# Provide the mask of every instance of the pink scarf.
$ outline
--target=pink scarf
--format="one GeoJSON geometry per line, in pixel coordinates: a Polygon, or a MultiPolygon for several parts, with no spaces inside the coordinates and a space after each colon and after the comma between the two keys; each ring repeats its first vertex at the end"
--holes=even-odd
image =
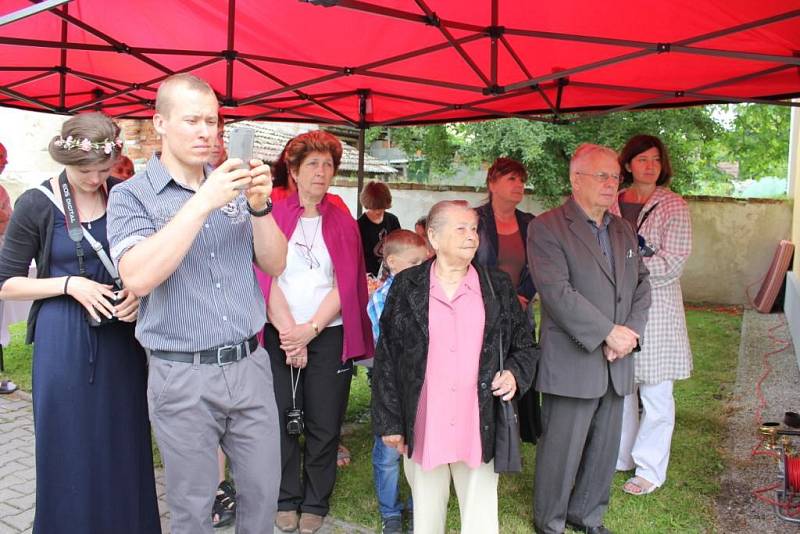
{"type": "MultiPolygon", "coordinates": [[[[368,299],[365,265],[361,241],[356,221],[347,213],[332,204],[327,193],[316,207],[321,215],[322,236],[333,263],[336,281],[340,296],[344,338],[342,358],[342,362],[353,359],[373,357],[374,347],[370,321],[366,311],[368,299]]],[[[294,193],[284,201],[276,203],[272,212],[278,226],[289,240],[304,209],[299,202],[298,194],[294,193]]],[[[263,295],[268,304],[271,289],[272,277],[264,273],[256,265],[255,270],[263,295]]],[[[258,336],[263,340],[263,332],[258,336]]]]}

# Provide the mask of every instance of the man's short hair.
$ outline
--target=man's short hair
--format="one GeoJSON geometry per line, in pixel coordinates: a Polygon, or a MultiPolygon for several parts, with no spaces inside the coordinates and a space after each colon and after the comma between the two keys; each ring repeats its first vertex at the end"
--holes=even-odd
{"type": "Polygon", "coordinates": [[[165,117],[169,116],[173,102],[172,97],[172,93],[179,84],[191,90],[210,93],[216,100],[216,95],[211,87],[207,82],[192,74],[188,73],[179,73],[170,76],[163,81],[158,89],[156,99],[156,112],[165,117]]]}
{"type": "Polygon", "coordinates": [[[616,161],[619,158],[617,152],[611,148],[606,146],[589,143],[583,143],[577,147],[570,161],[569,169],[570,175],[577,171],[577,167],[581,164],[593,154],[596,153],[604,154],[610,157],[616,161]]]}

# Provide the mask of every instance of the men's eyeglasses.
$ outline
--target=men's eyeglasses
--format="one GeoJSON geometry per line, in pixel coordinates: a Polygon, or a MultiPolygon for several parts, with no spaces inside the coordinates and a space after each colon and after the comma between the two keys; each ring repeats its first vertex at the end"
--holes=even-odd
{"type": "Polygon", "coordinates": [[[605,172],[590,173],[586,172],[579,171],[575,171],[575,174],[582,175],[592,176],[595,180],[601,183],[605,183],[610,178],[619,183],[621,177],[620,174],[612,174],[605,172]]]}

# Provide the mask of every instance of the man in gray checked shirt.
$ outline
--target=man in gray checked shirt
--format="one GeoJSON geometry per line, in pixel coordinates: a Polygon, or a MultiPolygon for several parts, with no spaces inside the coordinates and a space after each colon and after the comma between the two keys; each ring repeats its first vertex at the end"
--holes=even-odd
{"type": "Polygon", "coordinates": [[[271,276],[278,276],[285,267],[287,243],[270,213],[271,179],[268,166],[254,159],[243,169],[238,169],[239,160],[227,160],[212,172],[206,164],[217,132],[218,102],[209,84],[191,75],[179,74],[167,78],[158,89],[154,125],[162,140],[162,152],[151,157],[145,170],[112,190],[108,208],[108,235],[112,253],[126,287],[142,299],[135,335],[149,353],[148,397],[150,416],[164,463],[172,534],[212,533],[211,514],[217,482],[217,446],[221,444],[229,459],[238,490],[237,533],[272,533],[280,478],[279,420],[274,397],[270,365],[266,351],[259,346],[255,336],[265,323],[265,302],[255,278],[253,263],[271,276]]]}

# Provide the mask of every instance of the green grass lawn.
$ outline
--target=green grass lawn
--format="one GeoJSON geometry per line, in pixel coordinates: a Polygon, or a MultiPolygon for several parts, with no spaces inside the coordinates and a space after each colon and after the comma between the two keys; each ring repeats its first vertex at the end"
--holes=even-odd
{"type": "MultiPolygon", "coordinates": [[[[620,473],[615,477],[610,507],[605,523],[612,531],[620,533],[715,532],[714,499],[719,490],[719,475],[725,466],[719,448],[725,432],[726,406],[735,378],[742,316],[710,311],[687,311],[687,319],[696,368],[691,379],[676,383],[675,394],[677,403],[676,426],[667,483],[652,495],[641,497],[627,496],[620,489],[630,473],[620,473]]],[[[332,501],[332,516],[378,530],[380,521],[372,481],[371,452],[373,439],[369,422],[369,392],[365,372],[361,368],[353,382],[347,414],[345,443],[353,457],[349,467],[341,469],[332,501]]],[[[531,512],[533,470],[535,458],[535,446],[524,445],[524,470],[522,474],[501,477],[499,491],[501,533],[533,533],[531,512]]],[[[24,323],[11,326],[12,343],[5,351],[6,378],[11,378],[24,389],[30,390],[31,347],[24,345],[24,323]]],[[[459,525],[456,498],[451,497],[448,527],[455,532],[459,525]]]]}
{"type": "MultiPolygon", "coordinates": [[[[719,448],[725,431],[725,406],[735,379],[742,316],[706,311],[688,311],[687,318],[695,365],[693,378],[675,383],[676,424],[667,483],[651,496],[635,497],[624,494],[620,489],[631,473],[618,473],[615,477],[610,506],[605,523],[612,531],[620,533],[673,533],[714,532],[714,499],[719,490],[719,475],[724,467],[719,448]]],[[[369,418],[369,394],[365,373],[360,372],[354,381],[347,416],[349,433],[344,439],[354,458],[349,468],[340,470],[333,499],[332,513],[335,517],[377,529],[380,522],[372,480],[371,454],[372,436],[369,424],[360,424],[369,418]]],[[[500,531],[505,534],[532,532],[532,485],[536,447],[527,444],[523,446],[524,470],[522,474],[501,476],[499,496],[500,531]]],[[[448,526],[451,531],[458,532],[459,522],[455,495],[451,496],[448,526]]]]}
{"type": "Polygon", "coordinates": [[[11,336],[11,340],[9,345],[3,349],[3,356],[5,371],[0,376],[4,379],[12,379],[22,390],[31,391],[32,345],[25,345],[26,330],[27,327],[25,322],[22,322],[10,325],[9,330],[11,336]]]}

